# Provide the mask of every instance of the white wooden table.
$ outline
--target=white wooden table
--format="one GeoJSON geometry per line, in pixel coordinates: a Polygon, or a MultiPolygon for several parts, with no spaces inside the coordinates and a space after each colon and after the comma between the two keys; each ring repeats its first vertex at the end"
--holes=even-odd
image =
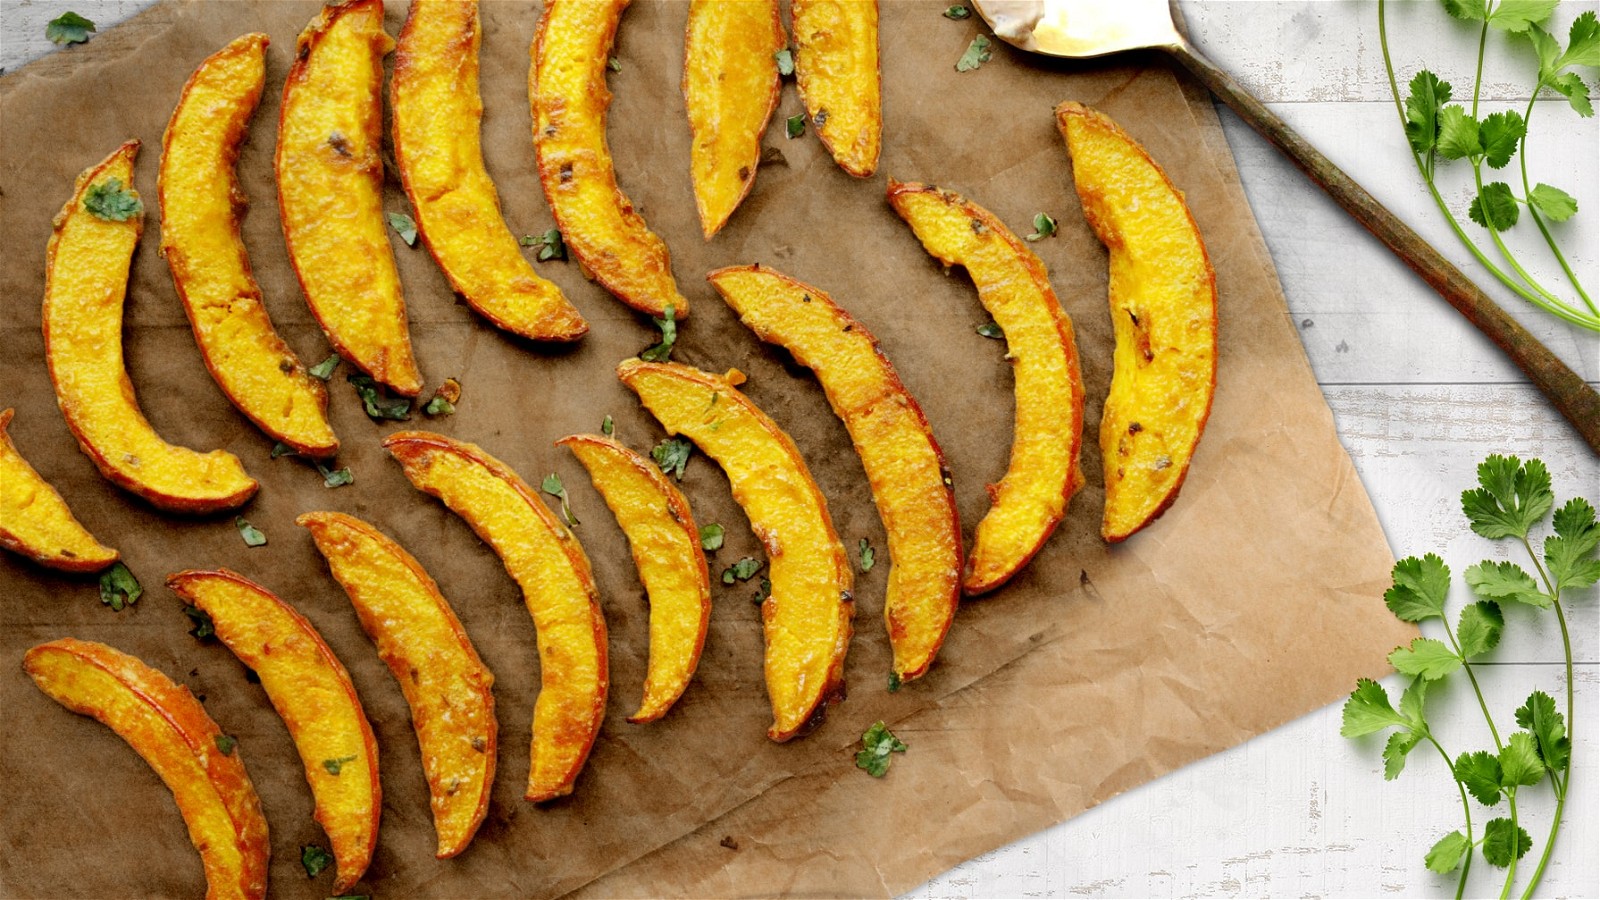
{"type": "MultiPolygon", "coordinates": [[[[1457,502],[1482,457],[1494,452],[1542,457],[1550,466],[1559,498],[1581,493],[1600,504],[1600,463],[1494,347],[1225,109],[1223,124],[1315,371],[1397,557],[1438,551],[1456,571],[1505,550],[1468,532],[1457,502]]],[[[1339,708],[1334,706],[1140,788],[1070,821],[959,866],[911,893],[913,897],[1449,896],[1455,881],[1426,871],[1421,858],[1436,837],[1460,826],[1460,807],[1440,760],[1419,750],[1398,782],[1384,783],[1378,742],[1354,743],[1338,737],[1339,708]]],[[[1411,165],[1389,96],[1371,1],[1186,0],[1182,4],[1195,43],[1464,269],[1592,384],[1600,384],[1600,337],[1539,313],[1490,281],[1442,223],[1411,165]]],[[[1542,883],[1541,897],[1600,897],[1600,650],[1600,618],[1592,589],[1570,601],[1578,698],[1574,785],[1559,846],[1542,883]]],[[[1541,103],[1534,119],[1530,174],[1574,192],[1581,212],[1557,231],[1572,263],[1591,292],[1600,287],[1600,130],[1595,119],[1581,120],[1559,99],[1541,103]]],[[[1482,674],[1489,702],[1503,729],[1529,690],[1539,687],[1559,699],[1565,688],[1558,633],[1522,609],[1510,609],[1504,642],[1482,674]]],[[[1430,2],[1395,2],[1391,8],[1391,39],[1403,82],[1422,65],[1462,88],[1470,78],[1477,35],[1430,2]]],[[[61,7],[24,0],[0,0],[0,66],[9,69],[51,50],[43,26],[61,7]]],[[[1532,72],[1527,48],[1493,34],[1483,96],[1488,111],[1525,105],[1532,72]]],[[[1470,692],[1451,688],[1429,696],[1435,730],[1454,753],[1488,744],[1470,692]]],[[[1528,869],[1540,851],[1554,803],[1543,786],[1521,796],[1520,814],[1536,841],[1528,869]]],[[[82,0],[73,6],[104,28],[134,13],[150,0],[82,0]]],[[[1500,878],[1479,860],[1469,889],[1474,896],[1498,892],[1500,878]]],[[[1567,2],[1556,15],[1560,36],[1576,14],[1597,4],[1567,2]]],[[[1561,280],[1553,263],[1535,269],[1552,284],[1561,280]]],[[[1527,259],[1547,258],[1533,233],[1527,259]]],[[[1468,194],[1463,180],[1446,192],[1453,201],[1468,194]]],[[[1498,814],[1474,807],[1477,824],[1498,814]]]]}

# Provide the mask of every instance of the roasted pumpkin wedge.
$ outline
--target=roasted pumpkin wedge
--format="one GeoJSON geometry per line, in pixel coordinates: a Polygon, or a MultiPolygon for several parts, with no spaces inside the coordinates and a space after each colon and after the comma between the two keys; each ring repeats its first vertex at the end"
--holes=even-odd
{"type": "Polygon", "coordinates": [[[619,365],[618,375],[669,433],[685,435],[722,467],[768,558],[771,592],[762,605],[766,682],[775,720],[767,736],[783,742],[820,723],[828,705],[842,699],[844,662],[852,632],[853,572],[827,511],[827,504],[790,437],[734,386],[744,379],[736,372],[722,377],[676,363],[646,363],[633,358],[619,365]]]}
{"type": "Polygon", "coordinates": [[[233,166],[264,87],[266,35],[247,33],[204,61],[186,83],[165,133],[159,181],[161,212],[161,247],[209,372],[232,403],[264,432],[303,455],[325,457],[336,453],[340,445],[326,417],[328,395],[324,383],[313,377],[272,326],[240,235],[240,219],[246,200],[233,166]]]}
{"type": "Polygon", "coordinates": [[[1145,150],[1106,115],[1072,101],[1056,108],[1058,124],[1072,160],[1073,175],[1086,219],[1109,251],[1109,298],[1115,338],[1114,369],[1100,428],[1106,499],[1102,535],[1107,542],[1122,542],[1161,515],[1174,502],[1185,479],[1211,409],[1217,374],[1217,318],[1215,276],[1198,228],[1180,192],[1145,150]]]}
{"type": "Polygon", "coordinates": [[[688,315],[689,303],[678,291],[665,242],[651,231],[618,186],[606,134],[606,116],[611,97],[604,78],[618,23],[630,0],[548,0],[532,49],[529,89],[538,172],[543,190],[567,247],[590,276],[629,307],[660,317],[670,305],[680,321],[688,315]]]}
{"type": "Polygon", "coordinates": [[[811,125],[842,169],[853,176],[868,177],[876,172],[881,146],[882,119],[878,11],[877,0],[794,0],[791,10],[796,81],[811,125]]]}
{"type": "Polygon", "coordinates": [[[649,657],[643,700],[629,721],[635,723],[652,722],[664,716],[685,690],[696,669],[707,633],[711,603],[709,576],[699,532],[685,497],[651,461],[609,437],[588,434],[567,436],[555,443],[570,449],[584,466],[627,537],[649,603],[649,657]]]}
{"type": "Polygon", "coordinates": [[[382,104],[383,58],[394,46],[383,28],[383,0],[339,0],[324,7],[298,38],[295,59],[286,75],[275,158],[281,221],[290,258],[307,302],[335,350],[380,383],[407,397],[422,390],[422,378],[413,354],[402,289],[388,238],[383,209],[382,104]]]}
{"type": "Polygon", "coordinates": [[[776,0],[745,0],[739,3],[722,0],[691,0],[685,39],[685,66],[682,84],[691,132],[691,173],[698,212],[706,240],[718,233],[750,191],[760,159],[762,138],[779,98],[781,81],[774,55],[786,45],[776,0]]]}
{"type": "Polygon", "coordinates": [[[910,396],[873,335],[823,291],[760,266],[722,268],[707,276],[726,302],[761,339],[782,347],[815,373],[834,410],[847,427],[864,468],[887,533],[890,566],[884,616],[894,654],[893,673],[902,682],[920,677],[929,668],[949,629],[961,595],[962,541],[950,478],[940,450],[916,401],[910,396]]]}
{"type": "Polygon", "coordinates": [[[1084,395],[1073,327],[1052,289],[1043,262],[993,215],[957,194],[921,184],[889,181],[888,199],[931,255],[947,266],[964,266],[977,288],[980,301],[1004,333],[1015,382],[1015,423],[1009,470],[999,484],[988,486],[993,505],[979,524],[962,580],[967,595],[981,595],[1002,585],[1024,567],[1049,538],[1083,480],[1079,466],[1084,395]]]}
{"type": "Polygon", "coordinates": [[[59,407],[83,450],[110,481],[164,510],[203,514],[240,506],[259,488],[233,454],[220,450],[203,453],[166,443],[154,432],[139,407],[123,362],[122,319],[129,266],[143,227],[143,206],[133,183],[133,162],[140,145],[135,139],[77,177],[75,194],[56,217],[47,252],[43,327],[46,355],[59,407]]]}
{"type": "MultiPolygon", "coordinates": [[[[23,669],[43,692],[74,713],[89,716],[110,728],[145,760],[171,791],[203,864],[210,900],[266,897],[270,851],[268,827],[256,792],[233,739],[226,737],[189,690],[140,660],[100,643],[65,638],[34,646],[23,657],[23,669]]],[[[91,777],[74,782],[86,788],[95,780],[91,777]]]]}
{"type": "Polygon", "coordinates": [[[166,583],[180,598],[209,615],[218,639],[255,674],[296,745],[315,803],[315,819],[326,831],[338,869],[333,892],[341,894],[361,880],[375,849],[382,805],[376,738],[346,669],[307,618],[265,588],[227,569],[209,571],[189,570],[170,575],[166,583]]]}
{"type": "Polygon", "coordinates": [[[77,520],[61,496],[18,452],[7,431],[15,411],[8,408],[0,412],[0,547],[30,558],[45,566],[69,572],[93,572],[110,565],[119,558],[118,552],[99,543],[77,520]]]}
{"type": "Polygon", "coordinates": [[[459,855],[471,841],[487,812],[495,770],[497,735],[491,672],[483,663],[454,612],[431,577],[407,551],[367,522],[338,512],[310,512],[297,517],[297,523],[308,529],[334,576],[347,593],[363,627],[400,686],[408,704],[419,743],[437,834],[437,858],[459,855]]]}
{"type": "Polygon", "coordinates": [[[424,431],[394,433],[383,442],[415,487],[443,501],[495,550],[523,594],[535,627],[540,663],[541,689],[534,709],[530,769],[526,798],[537,803],[571,794],[603,721],[608,685],[607,634],[590,565],[576,538],[513,470],[475,445],[424,431]]]}
{"type": "Polygon", "coordinates": [[[503,220],[497,191],[485,167],[480,139],[482,104],[479,86],[479,49],[482,37],[477,0],[413,0],[397,48],[391,91],[395,156],[403,184],[415,211],[417,230],[454,289],[480,314],[501,329],[537,341],[575,341],[587,333],[588,325],[556,285],[538,275],[522,254],[516,239],[503,220]]]}

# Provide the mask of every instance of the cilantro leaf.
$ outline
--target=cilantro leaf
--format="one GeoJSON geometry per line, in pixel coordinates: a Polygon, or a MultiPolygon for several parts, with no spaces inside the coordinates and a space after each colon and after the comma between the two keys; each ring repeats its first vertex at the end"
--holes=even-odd
{"type": "Polygon", "coordinates": [[[773,53],[780,77],[786,77],[794,75],[795,70],[792,50],[787,47],[773,53]]]}
{"type": "Polygon", "coordinates": [[[1555,78],[1561,67],[1562,50],[1558,41],[1535,23],[1524,32],[1528,37],[1539,61],[1538,80],[1547,83],[1555,78]]]}
{"type": "Polygon", "coordinates": [[[890,672],[888,679],[888,685],[887,689],[889,693],[896,693],[902,688],[903,682],[900,675],[895,672],[890,672]]]}
{"type": "Polygon", "coordinates": [[[89,187],[84,196],[83,205],[87,211],[98,218],[108,221],[123,222],[143,214],[142,202],[137,192],[130,187],[125,188],[120,178],[112,177],[89,187]]]}
{"type": "Polygon", "coordinates": [[[1460,667],[1462,660],[1443,642],[1430,638],[1415,638],[1409,646],[1397,648],[1388,657],[1389,661],[1399,672],[1432,680],[1441,678],[1455,671],[1460,667]]]}
{"type": "Polygon", "coordinates": [[[975,70],[992,58],[989,41],[984,35],[980,34],[974,37],[966,50],[955,65],[957,72],[966,72],[975,70]]]}
{"type": "Polygon", "coordinates": [[[1393,585],[1384,595],[1386,605],[1397,618],[1409,622],[1420,622],[1432,618],[1443,618],[1445,601],[1449,590],[1451,574],[1448,567],[1439,556],[1430,552],[1420,559],[1411,557],[1398,561],[1392,569],[1393,585]]]}
{"type": "Polygon", "coordinates": [[[1526,134],[1526,124],[1520,114],[1514,111],[1506,111],[1489,115],[1479,126],[1479,141],[1483,149],[1485,160],[1490,167],[1497,169],[1505,167],[1516,150],[1519,142],[1526,134]]]}
{"type": "Polygon", "coordinates": [[[1358,680],[1357,686],[1343,706],[1341,736],[1352,738],[1374,733],[1393,726],[1410,727],[1408,720],[1395,711],[1390,702],[1386,691],[1382,685],[1370,679],[1363,678],[1358,680]]]}
{"type": "Polygon", "coordinates": [[[1482,850],[1484,857],[1490,864],[1500,868],[1507,868],[1513,859],[1521,859],[1531,848],[1531,839],[1527,832],[1519,826],[1514,826],[1509,819],[1502,817],[1489,821],[1485,826],[1482,850]]]}
{"type": "Polygon", "coordinates": [[[762,605],[770,597],[771,593],[772,585],[769,578],[763,577],[758,584],[758,588],[754,593],[752,598],[755,605],[762,605]]]}
{"type": "Polygon", "coordinates": [[[277,441],[270,452],[270,458],[274,460],[287,455],[298,455],[297,452],[282,441],[277,441]]]}
{"type": "Polygon", "coordinates": [[[1546,85],[1567,98],[1570,106],[1583,118],[1594,116],[1594,110],[1590,100],[1590,92],[1588,86],[1577,73],[1567,72],[1551,78],[1546,85]]]}
{"type": "Polygon", "coordinates": [[[1451,84],[1441,80],[1430,71],[1422,70],[1415,75],[1410,84],[1410,93],[1406,102],[1406,132],[1413,149],[1420,154],[1426,154],[1436,147],[1440,128],[1438,119],[1440,108],[1449,102],[1452,92],[1451,84]]]}
{"type": "Polygon", "coordinates": [[[1460,866],[1463,858],[1470,850],[1471,844],[1460,831],[1454,831],[1439,840],[1426,855],[1425,864],[1429,870],[1441,874],[1448,874],[1460,866]]]}
{"type": "Polygon", "coordinates": [[[219,752],[225,756],[231,756],[237,744],[237,740],[230,736],[223,734],[218,734],[214,736],[214,744],[219,752]]]}
{"type": "Polygon", "coordinates": [[[794,139],[804,135],[806,128],[806,118],[805,114],[801,113],[786,118],[785,122],[786,130],[786,135],[788,139],[794,139]]]}
{"type": "Polygon", "coordinates": [[[729,585],[734,584],[736,580],[741,582],[747,581],[759,571],[763,565],[761,561],[751,557],[743,557],[732,565],[724,569],[721,575],[721,583],[729,585]]]}
{"type": "Polygon", "coordinates": [[[713,552],[723,547],[725,534],[724,529],[720,524],[713,523],[699,527],[699,538],[703,550],[713,552]]]}
{"type": "Polygon", "coordinates": [[[120,612],[127,606],[134,604],[142,596],[143,590],[140,584],[131,571],[123,562],[118,561],[100,575],[99,582],[100,601],[116,612],[120,612]]]}
{"type": "Polygon", "coordinates": [[[608,437],[613,436],[614,432],[614,423],[612,417],[608,414],[603,419],[601,425],[602,434],[608,437]]]}
{"type": "Polygon", "coordinates": [[[652,318],[661,334],[661,341],[638,354],[642,360],[649,362],[669,362],[677,335],[676,317],[674,305],[670,302],[665,305],[663,318],[652,318]]]}
{"type": "Polygon", "coordinates": [[[1394,780],[1403,771],[1408,753],[1422,740],[1423,735],[1410,731],[1397,731],[1390,735],[1382,754],[1385,763],[1384,780],[1394,780]]]}
{"type": "Polygon", "coordinates": [[[72,11],[68,11],[46,23],[45,34],[46,38],[57,45],[67,46],[87,42],[90,33],[97,30],[94,22],[72,11]]]}
{"type": "Polygon", "coordinates": [[[1485,185],[1478,197],[1474,198],[1469,207],[1469,218],[1481,226],[1502,232],[1514,226],[1519,219],[1520,211],[1515,198],[1509,186],[1502,182],[1493,182],[1485,185]]]}
{"type": "Polygon", "coordinates": [[[876,555],[875,551],[870,545],[866,538],[860,538],[858,545],[858,557],[860,572],[865,573],[869,571],[874,567],[876,555]]]}
{"type": "Polygon", "coordinates": [[[518,240],[522,247],[539,247],[536,256],[537,261],[543,262],[552,260],[565,261],[568,257],[565,243],[559,228],[552,228],[538,236],[526,235],[518,240]]]}
{"type": "Polygon", "coordinates": [[[1577,204],[1575,199],[1564,191],[1544,183],[1539,183],[1533,188],[1528,197],[1528,203],[1537,212],[1552,221],[1559,222],[1571,218],[1577,211],[1577,204]]]}
{"type": "Polygon", "coordinates": [[[1531,528],[1549,512],[1554,500],[1549,473],[1542,461],[1536,458],[1522,464],[1518,457],[1494,454],[1478,466],[1479,487],[1462,493],[1462,507],[1475,533],[1490,539],[1510,537],[1526,538],[1531,528]]]}
{"type": "Polygon", "coordinates": [[[1536,785],[1543,779],[1545,768],[1539,756],[1538,747],[1535,737],[1526,731],[1519,731],[1510,735],[1500,752],[1500,762],[1502,773],[1502,784],[1507,788],[1536,785]]]}
{"type": "Polygon", "coordinates": [[[1569,30],[1569,44],[1557,63],[1558,69],[1576,65],[1600,67],[1600,21],[1594,11],[1586,11],[1577,17],[1572,23],[1569,30]]]}
{"type": "Polygon", "coordinates": [[[241,516],[235,518],[234,524],[246,545],[252,548],[267,545],[267,539],[264,533],[258,528],[250,523],[241,516]]]}
{"type": "Polygon", "coordinates": [[[304,845],[302,849],[301,862],[307,873],[308,878],[314,878],[336,861],[333,855],[322,847],[315,845],[304,845]]]}
{"type": "Polygon", "coordinates": [[[354,480],[352,470],[348,467],[343,467],[337,470],[332,469],[318,461],[316,466],[319,473],[323,476],[325,487],[329,489],[352,484],[354,480]]]}
{"type": "Polygon", "coordinates": [[[406,398],[387,398],[383,396],[376,381],[368,375],[356,373],[347,376],[347,380],[355,389],[362,400],[366,414],[373,420],[387,420],[404,421],[410,418],[410,400],[406,398]]]}
{"type": "Polygon", "coordinates": [[[579,525],[579,521],[573,514],[570,507],[568,495],[558,474],[553,473],[545,476],[540,487],[544,492],[556,497],[561,501],[561,511],[564,519],[569,527],[575,527],[579,525]]]}
{"type": "Polygon", "coordinates": [[[423,412],[430,417],[435,417],[452,415],[456,412],[454,404],[443,396],[434,395],[423,408],[423,412]]]}
{"type": "Polygon", "coordinates": [[[342,766],[347,763],[357,759],[356,755],[326,759],[321,762],[324,769],[334,776],[339,776],[342,770],[342,766]]]}
{"type": "Polygon", "coordinates": [[[1523,706],[1517,709],[1515,714],[1518,725],[1530,731],[1536,739],[1540,757],[1547,768],[1558,771],[1565,770],[1570,760],[1571,743],[1565,732],[1563,716],[1556,709],[1555,701],[1546,693],[1535,690],[1523,706]]]}
{"type": "Polygon", "coordinates": [[[1484,806],[1493,806],[1500,802],[1502,783],[1501,763],[1496,756],[1486,751],[1478,751],[1474,753],[1462,753],[1453,766],[1455,779],[1484,806]]]}
{"type": "Polygon", "coordinates": [[[1459,159],[1479,156],[1483,152],[1479,137],[1480,125],[1460,104],[1452,104],[1442,108],[1439,115],[1440,132],[1437,144],[1438,152],[1447,159],[1459,159]]]}
{"type": "Polygon", "coordinates": [[[619,73],[623,70],[619,59],[614,56],[609,56],[607,60],[607,68],[612,72],[619,73]]]}
{"type": "Polygon", "coordinates": [[[1488,18],[1488,23],[1491,27],[1504,32],[1515,33],[1527,30],[1529,26],[1547,20],[1558,4],[1558,0],[1500,0],[1488,18]]]}
{"type": "Polygon", "coordinates": [[[308,369],[308,373],[313,377],[325,382],[329,381],[333,373],[341,361],[341,357],[335,353],[314,366],[308,369]]]}
{"type": "Polygon", "coordinates": [[[1485,0],[1443,0],[1443,4],[1447,13],[1456,18],[1471,21],[1482,21],[1488,18],[1488,12],[1485,0]]]}
{"type": "Polygon", "coordinates": [[[1486,561],[1466,570],[1463,577],[1476,594],[1489,599],[1514,601],[1541,608],[1548,608],[1551,604],[1550,598],[1539,590],[1532,577],[1517,565],[1507,561],[1498,562],[1486,561]]]}
{"type": "Polygon", "coordinates": [[[1029,241],[1037,241],[1053,235],[1057,232],[1057,221],[1043,211],[1035,215],[1033,219],[1034,232],[1024,237],[1029,241]]]}
{"type": "Polygon", "coordinates": [[[947,18],[953,20],[964,20],[969,18],[971,14],[971,10],[967,7],[961,4],[957,4],[948,7],[943,11],[942,15],[947,18]]]}
{"type": "Polygon", "coordinates": [[[415,246],[418,234],[416,224],[412,217],[404,213],[388,212],[386,216],[387,223],[408,246],[415,246]]]}
{"type": "Polygon", "coordinates": [[[1004,340],[1005,337],[1004,332],[1000,325],[992,320],[977,327],[976,333],[987,338],[998,340],[1004,340]]]}
{"type": "Polygon", "coordinates": [[[687,464],[692,454],[694,445],[685,437],[669,437],[657,444],[651,451],[651,456],[664,474],[672,474],[676,479],[681,481],[687,464]]]}
{"type": "Polygon", "coordinates": [[[890,753],[905,753],[909,746],[897,738],[885,727],[884,721],[879,720],[863,734],[862,741],[865,748],[855,754],[855,765],[874,777],[883,778],[890,765],[890,753]]]}
{"type": "Polygon", "coordinates": [[[1457,629],[1457,635],[1463,658],[1469,658],[1481,655],[1493,649],[1498,645],[1504,626],[1503,614],[1498,604],[1488,600],[1481,600],[1464,608],[1461,613],[1457,629]]]}
{"type": "Polygon", "coordinates": [[[214,637],[215,633],[214,623],[208,612],[197,606],[185,605],[183,610],[186,616],[195,624],[188,632],[198,640],[204,642],[214,637]]]}
{"type": "Polygon", "coordinates": [[[1600,561],[1594,554],[1600,543],[1600,523],[1597,523],[1595,510],[1585,499],[1576,497],[1570,500],[1554,514],[1553,523],[1556,534],[1545,539],[1544,547],[1545,562],[1558,591],[1568,588],[1584,588],[1600,580],[1600,561]]]}
{"type": "Polygon", "coordinates": [[[1402,694],[1399,706],[1400,715],[1407,720],[1411,729],[1420,734],[1427,734],[1427,726],[1424,714],[1425,696],[1430,683],[1427,679],[1415,678],[1402,694]]]}

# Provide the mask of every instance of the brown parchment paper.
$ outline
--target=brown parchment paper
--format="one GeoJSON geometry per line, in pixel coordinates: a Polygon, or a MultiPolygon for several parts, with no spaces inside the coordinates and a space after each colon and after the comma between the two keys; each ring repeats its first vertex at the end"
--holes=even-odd
{"type": "MultiPolygon", "coordinates": [[[[986,318],[965,275],[941,272],[882,198],[886,175],[959,189],[1025,234],[1038,210],[1057,215],[1060,234],[1034,244],[1077,327],[1088,395],[1085,487],[1034,564],[998,595],[965,605],[930,676],[890,696],[881,609],[885,564],[859,577],[848,698],[812,736],[782,746],[769,743],[754,583],[719,590],[698,678],[663,723],[628,726],[644,674],[646,606],[621,533],[576,463],[550,442],[613,415],[619,439],[646,450],[662,433],[614,377],[614,363],[654,342],[651,325],[583,279],[575,263],[540,263],[592,323],[580,346],[556,351],[505,337],[457,302],[426,252],[395,241],[419,359],[430,386],[457,376],[466,390],[454,418],[372,424],[339,370],[331,410],[356,484],[329,491],[311,466],[268,456],[272,444],[231,408],[206,375],[158,247],[155,178],[161,134],[183,81],[202,58],[247,29],[270,34],[268,88],[239,167],[252,206],[243,233],[277,328],[308,363],[329,352],[290,272],[277,219],[270,161],[282,78],[313,2],[167,3],[0,80],[0,404],[17,406],[13,440],[98,537],[118,547],[147,590],[138,605],[118,615],[98,604],[92,580],[63,578],[8,556],[0,565],[0,892],[7,896],[195,895],[204,878],[173,804],[155,776],[104,727],[64,712],[35,689],[16,665],[28,645],[65,635],[104,641],[141,657],[191,687],[241,748],[272,828],[274,895],[325,897],[330,874],[309,882],[298,862],[303,844],[324,843],[292,744],[261,690],[222,646],[197,643],[163,577],[179,568],[226,565],[262,582],[306,612],[350,670],[380,740],[385,803],[378,850],[362,888],[382,896],[552,896],[587,886],[594,895],[877,894],[904,890],[940,870],[1336,699],[1406,634],[1378,600],[1392,558],[1310,373],[1209,103],[1181,87],[1159,57],[1128,57],[1096,64],[1039,64],[1001,48],[983,69],[960,75],[952,66],[980,26],[942,18],[943,3],[882,3],[885,149],[879,176],[861,182],[840,172],[813,137],[785,140],[781,118],[801,110],[787,86],[752,194],[719,237],[703,242],[693,207],[679,80],[686,4],[640,0],[621,23],[610,130],[620,184],[669,245],[680,284],[694,303],[674,358],[710,369],[742,368],[750,395],[792,433],[826,496],[843,540],[886,544],[849,437],[806,372],[750,336],[701,279],[711,267],[758,261],[825,288],[876,333],[946,449],[968,539],[1009,454],[1012,396],[1002,345],[973,332],[986,318]],[[1188,195],[1214,261],[1221,295],[1221,376],[1212,420],[1180,500],[1154,527],[1114,550],[1099,542],[1100,464],[1092,437],[1111,366],[1104,253],[1082,220],[1050,109],[1069,97],[1103,108],[1141,140],[1188,195]],[[149,220],[131,275],[125,338],[129,370],[151,423],[172,442],[237,452],[264,488],[243,514],[269,536],[268,546],[246,550],[230,518],[173,519],[108,486],[78,450],[52,400],[39,328],[45,241],[75,175],[130,136],[146,141],[136,174],[149,220]],[[531,622],[498,561],[451,512],[411,489],[377,442],[398,427],[428,427],[480,443],[534,483],[551,471],[564,476],[600,588],[611,634],[612,694],[605,728],[573,797],[537,808],[521,800],[538,667],[531,622]],[[438,862],[415,741],[403,700],[294,516],[309,509],[340,509],[371,520],[410,549],[437,578],[495,676],[501,739],[494,802],[478,839],[460,859],[438,862]],[[882,782],[853,769],[850,745],[878,718],[896,723],[913,746],[882,782]]],[[[539,3],[485,0],[482,67],[485,151],[511,227],[521,235],[552,227],[533,169],[525,77],[539,3]]],[[[682,482],[700,521],[728,526],[715,570],[760,551],[718,470],[698,457],[682,482]]],[[[407,209],[393,178],[386,208],[407,209]]],[[[391,5],[387,26],[398,35],[404,8],[391,5]]]]}

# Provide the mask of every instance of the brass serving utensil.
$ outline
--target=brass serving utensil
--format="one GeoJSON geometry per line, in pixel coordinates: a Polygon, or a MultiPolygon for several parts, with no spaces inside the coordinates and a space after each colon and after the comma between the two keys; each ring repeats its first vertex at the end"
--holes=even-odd
{"type": "Polygon", "coordinates": [[[1179,31],[1166,0],[973,0],[973,5],[999,38],[1025,51],[1066,58],[1084,59],[1137,49],[1161,49],[1178,60],[1214,94],[1286,156],[1483,333],[1502,349],[1573,425],[1593,452],[1600,456],[1600,395],[1435,249],[1221,69],[1200,54],[1179,31]]]}

